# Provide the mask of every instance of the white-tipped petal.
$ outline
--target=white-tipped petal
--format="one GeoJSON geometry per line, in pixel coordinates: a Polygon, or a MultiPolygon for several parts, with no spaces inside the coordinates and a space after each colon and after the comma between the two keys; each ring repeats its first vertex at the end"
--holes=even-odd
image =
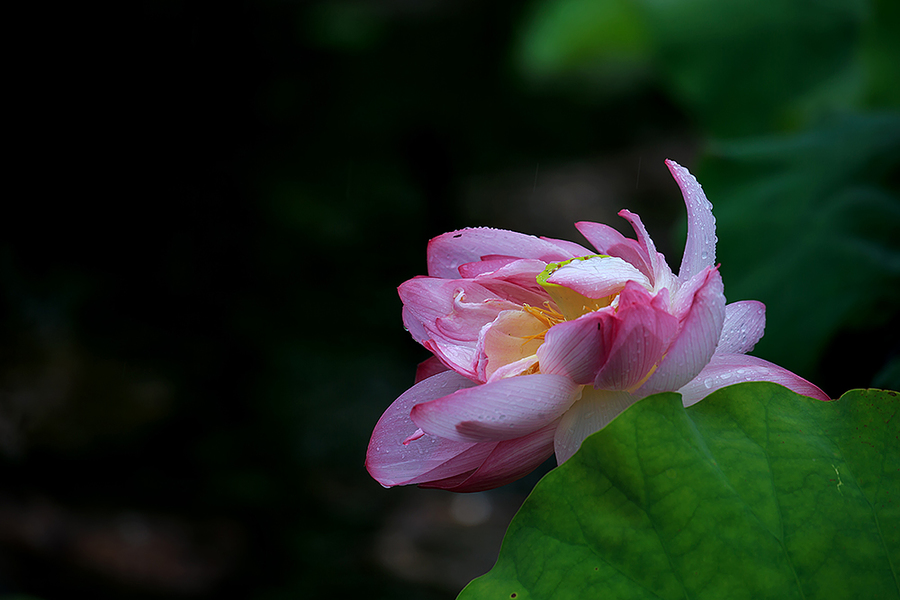
{"type": "Polygon", "coordinates": [[[712,211],[712,205],[707,198],[700,184],[688,170],[672,160],[667,160],[666,164],[682,192],[687,209],[688,229],[687,239],[678,277],[681,281],[686,281],[715,263],[715,256],[717,239],[716,234],[716,223],[712,211]]]}
{"type": "Polygon", "coordinates": [[[558,465],[562,464],[577,452],[584,440],[589,436],[604,427],[635,402],[638,398],[626,392],[601,390],[586,388],[581,399],[572,406],[561,419],[554,437],[554,447],[558,465]]]}

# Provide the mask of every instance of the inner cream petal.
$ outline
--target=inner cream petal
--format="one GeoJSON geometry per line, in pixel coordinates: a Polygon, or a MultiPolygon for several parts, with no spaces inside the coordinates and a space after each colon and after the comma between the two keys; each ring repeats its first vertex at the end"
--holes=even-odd
{"type": "Polygon", "coordinates": [[[525,310],[502,311],[484,332],[481,343],[487,362],[484,373],[488,380],[499,369],[535,355],[543,340],[543,334],[548,328],[541,320],[525,310]]]}

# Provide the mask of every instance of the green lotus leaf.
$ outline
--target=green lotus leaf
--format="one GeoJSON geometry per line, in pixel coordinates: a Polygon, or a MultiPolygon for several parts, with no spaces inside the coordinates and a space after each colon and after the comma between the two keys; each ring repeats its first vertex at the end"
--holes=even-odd
{"type": "Polygon", "coordinates": [[[772,383],[744,383],[720,390],[686,410],[675,392],[654,395],[634,405],[604,429],[587,439],[578,453],[540,481],[510,525],[495,568],[463,589],[460,599],[670,598],[675,599],[793,599],[900,598],[897,575],[900,559],[900,398],[896,392],[857,389],[830,403],[809,399],[772,383]]]}

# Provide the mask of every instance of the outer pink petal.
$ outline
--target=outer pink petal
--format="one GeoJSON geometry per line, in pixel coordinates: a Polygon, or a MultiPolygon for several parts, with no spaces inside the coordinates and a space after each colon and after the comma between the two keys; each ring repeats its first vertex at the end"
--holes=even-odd
{"type": "Polygon", "coordinates": [[[667,160],[666,164],[681,189],[687,209],[688,227],[687,240],[678,276],[681,281],[687,280],[714,264],[717,239],[715,231],[716,227],[715,219],[712,212],[712,205],[706,197],[700,185],[694,176],[685,168],[671,160],[667,160]]]}
{"type": "Polygon", "coordinates": [[[588,298],[595,299],[603,298],[619,292],[628,281],[636,281],[646,288],[650,288],[650,282],[643,273],[626,261],[617,257],[597,257],[574,261],[554,271],[546,280],[550,283],[563,286],[571,289],[588,298]]]}
{"type": "Polygon", "coordinates": [[[721,277],[716,269],[711,268],[707,270],[704,284],[695,292],[691,306],[681,324],[681,330],[667,351],[665,357],[657,369],[639,390],[639,395],[644,396],[664,391],[673,391],[678,389],[696,376],[710,360],[714,353],[721,333],[725,314],[725,304],[724,289],[721,277]]]}
{"type": "Polygon", "coordinates": [[[586,389],[582,397],[562,418],[556,430],[554,441],[554,446],[558,464],[562,464],[577,452],[583,442],[587,437],[603,428],[617,416],[639,399],[625,391],[614,391],[586,389]]]}
{"type": "Polygon", "coordinates": [[[677,320],[666,309],[668,295],[666,291],[653,298],[649,293],[634,282],[629,282],[619,297],[619,303],[616,315],[616,327],[613,335],[608,357],[596,377],[594,387],[607,390],[627,390],[638,384],[662,358],[677,330],[677,320]]]}
{"type": "Polygon", "coordinates": [[[433,277],[456,278],[460,276],[458,269],[461,265],[478,261],[485,255],[500,255],[538,259],[548,262],[567,260],[574,257],[568,247],[562,247],[550,241],[516,232],[486,228],[470,228],[442,234],[429,242],[427,253],[428,274],[433,277]]]}
{"type": "Polygon", "coordinates": [[[418,321],[428,332],[430,337],[441,337],[449,340],[473,342],[477,341],[480,329],[484,324],[492,321],[501,311],[519,308],[515,304],[499,299],[494,293],[483,286],[470,280],[452,280],[423,277],[418,277],[407,281],[399,286],[398,291],[407,313],[418,321]]]}
{"type": "Polygon", "coordinates": [[[751,351],[755,345],[763,335],[765,326],[765,306],[762,302],[754,301],[741,301],[726,305],[725,318],[721,335],[717,346],[716,353],[744,354],[751,351]]]}
{"type": "Polygon", "coordinates": [[[406,329],[417,342],[422,343],[430,339],[430,335],[425,326],[419,317],[418,311],[414,311],[404,306],[402,309],[402,321],[406,329]]]}
{"type": "MultiPolygon", "coordinates": [[[[434,468],[405,482],[406,485],[417,484],[423,487],[434,487],[431,482],[442,481],[453,481],[457,484],[467,479],[479,468],[495,449],[499,442],[474,443],[467,449],[434,468]]],[[[420,442],[417,440],[409,443],[414,444],[420,442]]]]}
{"type": "Polygon", "coordinates": [[[581,388],[565,376],[537,374],[513,377],[465,389],[426,403],[416,405],[411,412],[412,421],[424,431],[440,437],[460,442],[480,442],[509,440],[529,434],[545,426],[559,417],[570,407],[580,394],[581,388]]]}
{"type": "Polygon", "coordinates": [[[457,492],[475,492],[495,488],[519,479],[532,471],[553,454],[554,448],[554,434],[558,424],[558,420],[530,434],[516,439],[499,442],[477,470],[461,482],[447,480],[420,485],[423,487],[435,487],[457,492]]]}
{"type": "Polygon", "coordinates": [[[418,383],[437,374],[448,370],[448,367],[442,363],[435,357],[431,357],[420,363],[417,367],[414,383],[418,383]]]}
{"type": "Polygon", "coordinates": [[[627,238],[613,228],[604,224],[589,222],[578,222],[575,226],[595,248],[601,254],[620,257],[633,265],[649,277],[651,273],[649,262],[649,257],[635,240],[627,238]]]}
{"type": "Polygon", "coordinates": [[[476,347],[481,328],[495,319],[502,310],[518,309],[518,305],[497,298],[494,292],[470,280],[451,280],[423,277],[418,277],[403,283],[398,289],[404,308],[403,313],[404,323],[415,339],[433,352],[448,366],[470,377],[475,377],[476,347]]]}
{"type": "Polygon", "coordinates": [[[716,390],[734,384],[749,381],[768,381],[782,385],[799,394],[825,401],[831,400],[820,388],[791,372],[772,363],[756,357],[739,354],[716,354],[698,376],[677,391],[682,394],[684,405],[689,406],[697,402],[716,390]]]}
{"type": "MultiPolygon", "coordinates": [[[[418,428],[410,418],[410,412],[415,404],[436,399],[476,384],[452,371],[446,371],[416,384],[392,403],[376,424],[367,451],[366,466],[370,474],[384,486],[402,485],[411,482],[421,475],[437,468],[475,446],[471,443],[462,443],[427,435],[403,445],[403,442],[415,434],[418,428]]],[[[460,472],[476,468],[481,463],[477,460],[472,466],[460,465],[460,472]]]]}
{"type": "Polygon", "coordinates": [[[600,367],[605,361],[610,348],[610,341],[615,328],[613,311],[605,309],[587,314],[575,320],[557,324],[547,331],[544,342],[538,349],[537,355],[542,373],[567,376],[579,385],[593,383],[600,367]]]}

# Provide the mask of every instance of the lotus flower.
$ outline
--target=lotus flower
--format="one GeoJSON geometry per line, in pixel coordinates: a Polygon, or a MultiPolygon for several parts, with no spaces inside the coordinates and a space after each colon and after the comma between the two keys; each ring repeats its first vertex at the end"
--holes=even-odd
{"type": "Polygon", "coordinates": [[[419,366],[416,384],[395,401],[376,424],[368,449],[366,464],[371,475],[384,486],[412,484],[463,492],[494,488],[523,477],[555,452],[559,465],[575,453],[583,441],[641,398],[658,392],[678,391],[687,407],[725,385],[746,381],[774,381],[806,396],[829,400],[819,388],[781,367],[746,354],[764,334],[765,308],[761,302],[743,301],[726,305],[722,280],[715,259],[716,234],[712,207],[695,178],[675,161],[665,161],[683,193],[688,215],[688,238],[677,277],[652,242],[638,215],[623,209],[619,214],[632,225],[637,239],[628,239],[609,226],[588,221],[575,224],[594,249],[570,242],[487,228],[462,229],[432,239],[427,251],[428,277],[417,277],[399,286],[406,329],[435,356],[419,366]]]}

